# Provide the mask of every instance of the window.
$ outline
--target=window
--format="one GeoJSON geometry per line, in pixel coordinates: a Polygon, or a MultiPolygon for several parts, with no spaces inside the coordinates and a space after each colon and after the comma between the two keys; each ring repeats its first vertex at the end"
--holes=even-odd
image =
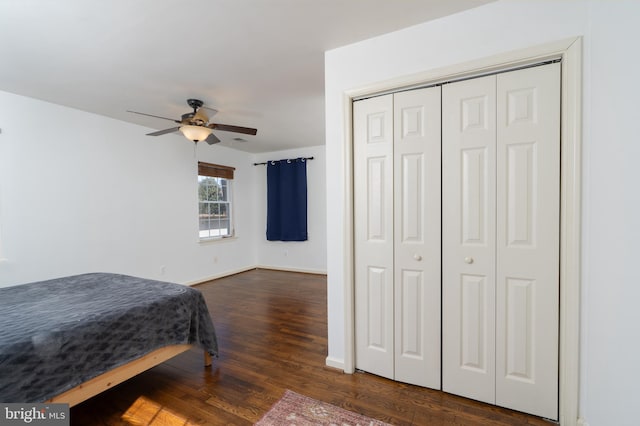
{"type": "Polygon", "coordinates": [[[198,164],[198,187],[199,209],[199,238],[202,240],[229,237],[234,235],[234,227],[232,213],[232,185],[234,172],[235,168],[200,162],[198,164]]]}

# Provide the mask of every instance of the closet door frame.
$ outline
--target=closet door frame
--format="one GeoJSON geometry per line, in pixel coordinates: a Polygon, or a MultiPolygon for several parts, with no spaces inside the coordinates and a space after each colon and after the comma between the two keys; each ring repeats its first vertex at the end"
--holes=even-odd
{"type": "Polygon", "coordinates": [[[346,373],[353,373],[355,369],[354,353],[355,339],[353,254],[354,250],[353,185],[353,147],[352,130],[353,123],[352,106],[353,100],[376,94],[440,83],[447,81],[499,72],[556,59],[562,60],[561,79],[561,143],[560,210],[560,295],[559,420],[561,425],[579,425],[578,412],[579,386],[579,349],[581,281],[580,272],[582,160],[582,37],[572,37],[561,40],[438,69],[430,70],[408,76],[402,76],[343,92],[344,130],[344,169],[347,177],[345,190],[346,200],[344,243],[346,253],[351,253],[351,258],[347,261],[343,272],[345,319],[345,352],[342,367],[346,373]]]}

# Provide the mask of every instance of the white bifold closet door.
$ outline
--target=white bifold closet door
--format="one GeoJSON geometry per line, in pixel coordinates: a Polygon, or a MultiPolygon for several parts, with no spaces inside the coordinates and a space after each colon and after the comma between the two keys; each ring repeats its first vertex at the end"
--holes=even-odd
{"type": "Polygon", "coordinates": [[[547,65],[449,84],[443,87],[442,165],[443,169],[443,261],[443,390],[482,401],[553,419],[558,417],[559,238],[560,114],[560,63],[547,65]]]}
{"type": "Polygon", "coordinates": [[[372,98],[354,103],[354,177],[355,259],[356,368],[396,380],[436,389],[440,389],[441,277],[440,272],[441,260],[440,193],[441,189],[440,160],[441,117],[440,112],[440,87],[434,87],[372,98]]]}
{"type": "Polygon", "coordinates": [[[489,403],[495,403],[495,329],[496,323],[495,306],[496,176],[496,76],[489,76],[446,85],[443,90],[443,142],[442,146],[443,178],[443,230],[443,390],[489,403]]]}

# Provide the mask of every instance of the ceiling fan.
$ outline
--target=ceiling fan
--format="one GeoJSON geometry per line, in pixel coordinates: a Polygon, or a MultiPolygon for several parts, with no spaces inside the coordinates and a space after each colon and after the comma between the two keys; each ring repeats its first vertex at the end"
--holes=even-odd
{"type": "Polygon", "coordinates": [[[180,120],[173,119],[140,112],[127,110],[127,112],[168,120],[172,121],[179,124],[179,126],[174,127],[149,133],[146,135],[157,136],[180,131],[188,139],[196,143],[203,140],[212,145],[220,142],[220,139],[213,134],[212,130],[216,130],[247,134],[252,135],[256,135],[257,129],[231,125],[216,123],[210,123],[205,109],[212,111],[214,115],[218,111],[204,106],[203,101],[196,99],[188,99],[187,104],[193,108],[193,112],[189,112],[182,115],[180,120]]]}

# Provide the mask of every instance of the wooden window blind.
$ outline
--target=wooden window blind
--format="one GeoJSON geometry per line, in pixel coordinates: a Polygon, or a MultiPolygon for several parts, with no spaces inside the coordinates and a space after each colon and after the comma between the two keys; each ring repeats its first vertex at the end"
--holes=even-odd
{"type": "Polygon", "coordinates": [[[233,179],[235,167],[226,166],[208,163],[202,162],[198,162],[198,175],[201,176],[216,177],[228,179],[233,179]]]}

